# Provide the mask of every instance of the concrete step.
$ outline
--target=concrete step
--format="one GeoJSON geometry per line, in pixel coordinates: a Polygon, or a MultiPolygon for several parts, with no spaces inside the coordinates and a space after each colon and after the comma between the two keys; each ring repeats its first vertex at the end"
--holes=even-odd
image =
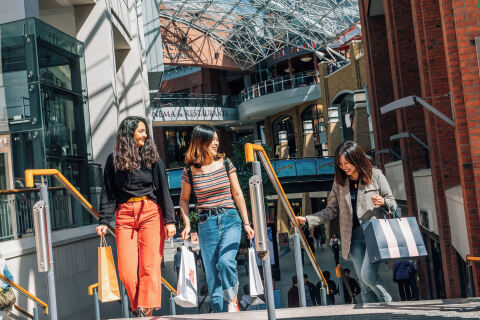
{"type": "MultiPolygon", "coordinates": [[[[458,319],[480,319],[480,298],[470,298],[466,299],[428,300],[409,302],[375,303],[366,304],[323,306],[300,308],[280,309],[276,310],[276,315],[277,319],[303,320],[308,319],[331,320],[335,319],[350,320],[394,320],[401,319],[409,320],[458,319]]],[[[226,320],[235,319],[260,320],[268,320],[267,311],[251,311],[236,313],[198,314],[142,318],[145,320],[150,319],[193,320],[222,319],[226,320]]]]}

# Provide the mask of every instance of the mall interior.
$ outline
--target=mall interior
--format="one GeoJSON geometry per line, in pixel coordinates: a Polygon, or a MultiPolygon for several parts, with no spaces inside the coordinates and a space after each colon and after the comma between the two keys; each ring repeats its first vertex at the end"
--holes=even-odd
{"type": "MultiPolygon", "coordinates": [[[[104,163],[113,149],[116,129],[123,118],[132,115],[144,116],[151,126],[157,149],[168,170],[170,189],[174,203],[178,205],[183,161],[193,127],[203,123],[217,127],[222,151],[231,159],[243,153],[242,143],[263,144],[296,214],[305,215],[324,209],[333,180],[333,156],[338,145],[347,140],[357,141],[386,176],[403,215],[417,218],[429,255],[418,261],[418,282],[422,299],[467,297],[467,255],[480,256],[480,15],[476,1],[389,0],[303,1],[296,9],[277,3],[265,7],[257,0],[246,2],[196,1],[178,0],[3,0],[0,20],[0,256],[8,260],[21,285],[38,296],[47,296],[36,271],[32,206],[40,193],[25,188],[25,169],[58,169],[94,207],[98,208],[104,163]]],[[[64,294],[95,281],[96,266],[86,262],[96,259],[97,240],[91,226],[97,223],[56,180],[48,178],[55,254],[59,266],[58,293],[63,301],[59,310],[65,319],[79,319],[77,312],[91,312],[89,297],[64,294]]],[[[279,233],[292,233],[285,209],[274,194],[266,198],[268,220],[279,233]]],[[[477,297],[480,293],[480,265],[472,265],[477,297]]],[[[338,219],[324,225],[327,238],[339,229],[338,219]]],[[[114,314],[115,305],[107,305],[102,312],[114,314]]]]}

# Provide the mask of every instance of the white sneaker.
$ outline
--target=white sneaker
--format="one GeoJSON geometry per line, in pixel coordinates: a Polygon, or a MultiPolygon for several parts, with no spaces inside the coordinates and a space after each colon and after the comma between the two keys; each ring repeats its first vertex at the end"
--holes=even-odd
{"type": "Polygon", "coordinates": [[[228,308],[228,312],[238,312],[240,311],[239,306],[237,302],[231,301],[230,303],[229,301],[228,308]]]}

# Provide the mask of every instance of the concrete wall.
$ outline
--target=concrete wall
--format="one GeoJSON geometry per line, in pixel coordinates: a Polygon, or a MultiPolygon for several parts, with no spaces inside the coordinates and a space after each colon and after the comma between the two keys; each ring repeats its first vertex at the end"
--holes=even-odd
{"type": "MultiPolygon", "coordinates": [[[[97,282],[98,272],[97,248],[100,240],[95,233],[95,225],[52,232],[54,258],[55,280],[58,314],[59,319],[77,320],[94,319],[94,309],[92,297],[88,295],[88,286],[97,282]]],[[[47,282],[46,273],[38,273],[37,268],[35,238],[31,237],[13,241],[0,242],[0,255],[7,260],[7,264],[14,277],[14,281],[48,304],[47,282]]],[[[101,318],[112,318],[121,317],[121,306],[116,302],[101,304],[101,318]]],[[[23,296],[17,293],[17,304],[31,313],[34,306],[32,302],[23,296]]],[[[108,236],[107,241],[115,255],[116,250],[114,237],[108,236]]],[[[42,319],[49,318],[42,315],[42,319]]]]}
{"type": "Polygon", "coordinates": [[[68,6],[49,8],[45,2],[41,7],[40,14],[40,19],[85,43],[85,58],[92,138],[93,158],[96,163],[104,164],[107,156],[113,151],[114,136],[120,121],[126,116],[133,115],[148,117],[148,110],[150,102],[143,30],[141,0],[129,0],[128,5],[122,0],[101,0],[93,4],[68,6]]]}
{"type": "Polygon", "coordinates": [[[420,223],[421,223],[420,218],[421,219],[420,211],[424,211],[428,212],[429,228],[427,229],[437,235],[439,234],[437,218],[437,212],[435,203],[435,199],[433,186],[431,169],[424,169],[413,172],[413,176],[415,185],[415,191],[417,202],[418,213],[417,214],[420,223]]]}
{"type": "Polygon", "coordinates": [[[460,256],[465,260],[467,254],[471,254],[468,238],[463,195],[461,185],[458,185],[445,191],[446,195],[449,218],[450,227],[453,247],[457,250],[460,256]]]}
{"type": "Polygon", "coordinates": [[[404,180],[402,160],[396,161],[385,164],[386,177],[388,181],[394,196],[398,200],[406,200],[405,184],[404,180]]]}

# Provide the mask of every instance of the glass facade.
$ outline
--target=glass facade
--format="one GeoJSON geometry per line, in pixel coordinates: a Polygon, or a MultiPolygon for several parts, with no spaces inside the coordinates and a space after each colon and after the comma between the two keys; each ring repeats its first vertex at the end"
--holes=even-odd
{"type": "MultiPolygon", "coordinates": [[[[91,136],[87,93],[83,43],[35,18],[26,19],[0,25],[0,128],[11,136],[11,146],[13,161],[13,180],[15,188],[23,188],[24,169],[32,168],[51,168],[60,170],[85,196],[90,194],[90,177],[92,158],[91,136]]],[[[74,224],[82,224],[87,221],[78,221],[74,224]]],[[[52,193],[52,198],[61,195],[52,193]]],[[[63,189],[57,192],[63,194],[63,189]]]]}

